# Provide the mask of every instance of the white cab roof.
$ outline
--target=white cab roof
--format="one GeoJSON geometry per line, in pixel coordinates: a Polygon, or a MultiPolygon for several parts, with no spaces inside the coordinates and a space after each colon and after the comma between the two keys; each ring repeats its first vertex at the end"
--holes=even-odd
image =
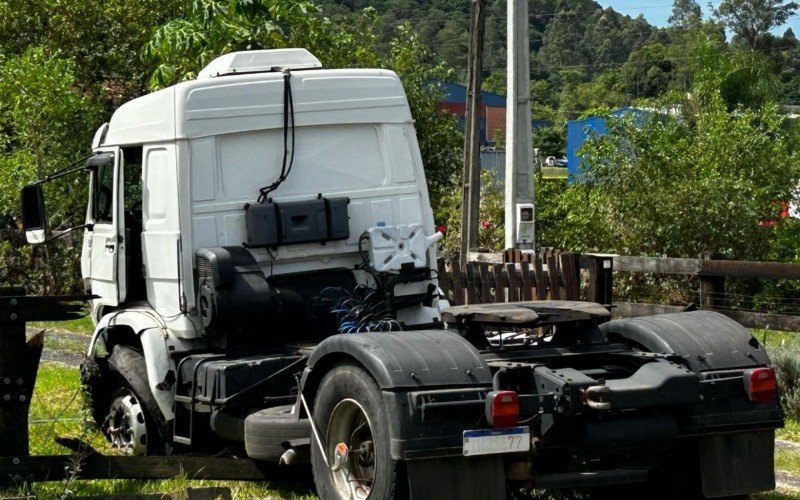
{"type": "MultiPolygon", "coordinates": [[[[102,145],[131,145],[283,127],[283,75],[279,72],[235,74],[184,82],[125,103],[113,115],[102,145]]],[[[370,69],[343,69],[331,70],[313,69],[292,72],[291,81],[297,126],[361,123],[406,123],[412,120],[403,87],[397,75],[388,70],[370,69]]]]}
{"type": "Polygon", "coordinates": [[[198,73],[197,80],[236,74],[272,71],[283,69],[295,70],[304,69],[321,69],[322,65],[316,57],[305,49],[297,48],[287,49],[259,50],[235,52],[218,57],[198,73]]]}

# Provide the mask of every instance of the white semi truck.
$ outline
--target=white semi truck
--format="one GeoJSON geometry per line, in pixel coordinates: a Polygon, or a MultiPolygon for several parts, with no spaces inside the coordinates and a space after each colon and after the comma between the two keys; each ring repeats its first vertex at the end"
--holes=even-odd
{"type": "MultiPolygon", "coordinates": [[[[318,494],[324,498],[504,498],[507,483],[551,488],[657,482],[717,497],[772,488],[772,430],[781,424],[773,373],[763,349],[742,326],[714,313],[700,312],[612,322],[607,310],[595,304],[540,302],[449,307],[437,286],[435,264],[437,239],[413,121],[400,79],[391,71],[367,69],[327,70],[305,49],[235,52],[214,60],[192,80],[146,95],[121,106],[97,132],[86,164],[90,180],[81,265],[96,327],[81,373],[97,424],[114,445],[132,454],[215,453],[225,449],[258,460],[295,464],[311,461],[318,494]]],[[[49,238],[41,183],[23,188],[23,220],[29,242],[40,243],[49,238]]]]}

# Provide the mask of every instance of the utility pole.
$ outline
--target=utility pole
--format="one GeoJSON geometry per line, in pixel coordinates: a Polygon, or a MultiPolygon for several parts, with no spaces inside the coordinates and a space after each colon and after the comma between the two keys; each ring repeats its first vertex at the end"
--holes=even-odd
{"type": "Polygon", "coordinates": [[[532,249],[535,242],[534,218],[533,161],[530,98],[530,70],[528,29],[529,25],[528,4],[527,0],[507,0],[508,29],[507,48],[507,98],[506,121],[505,230],[505,245],[507,249],[515,248],[519,244],[520,248],[532,249]],[[521,214],[521,221],[517,218],[521,214]]]}
{"type": "Polygon", "coordinates": [[[461,262],[466,264],[468,251],[477,246],[479,227],[480,180],[481,167],[480,162],[480,125],[481,109],[482,59],[485,23],[484,19],[485,0],[471,0],[471,20],[468,71],[468,80],[465,127],[465,136],[463,166],[463,178],[461,236],[461,262]]]}

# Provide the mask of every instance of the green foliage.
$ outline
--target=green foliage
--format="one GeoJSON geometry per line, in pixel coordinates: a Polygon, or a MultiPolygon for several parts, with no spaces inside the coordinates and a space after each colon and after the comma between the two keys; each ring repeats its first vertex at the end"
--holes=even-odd
{"type": "Polygon", "coordinates": [[[687,47],[693,55],[689,62],[689,68],[694,77],[694,92],[701,107],[714,105],[718,96],[731,110],[738,106],[759,107],[776,100],[779,83],[770,62],[763,54],[753,51],[732,49],[717,38],[696,32],[687,47]]]}
{"type": "MultiPolygon", "coordinates": [[[[484,170],[481,174],[478,247],[490,251],[501,251],[504,247],[504,192],[503,188],[492,171],[484,170]]],[[[457,253],[460,248],[462,191],[458,188],[444,195],[441,201],[441,218],[435,221],[446,227],[446,236],[442,246],[448,253],[457,253]]]]}
{"type": "Polygon", "coordinates": [[[699,4],[694,0],[675,0],[673,4],[672,11],[668,21],[671,26],[686,28],[696,27],[702,20],[702,10],[699,4]]]}
{"type": "Polygon", "coordinates": [[[588,247],[603,248],[626,254],[667,255],[677,257],[696,257],[703,252],[720,252],[732,258],[757,261],[766,257],[773,230],[758,224],[773,212],[775,200],[788,199],[793,179],[798,177],[796,152],[790,147],[790,138],[784,129],[784,119],[773,105],[755,110],[741,108],[729,113],[721,102],[714,102],[700,112],[693,128],[677,117],[654,115],[641,124],[633,117],[612,122],[610,134],[591,142],[584,153],[591,170],[585,182],[576,184],[572,190],[587,201],[591,212],[586,214],[583,227],[605,226],[606,230],[585,241],[588,247]]]}
{"type": "MultiPolygon", "coordinates": [[[[595,79],[589,82],[583,82],[578,79],[570,79],[565,81],[562,92],[559,98],[561,115],[574,119],[587,114],[594,114],[599,110],[617,108],[629,105],[632,100],[630,96],[623,93],[624,84],[620,80],[620,72],[609,71],[600,75],[595,79]]],[[[563,71],[562,78],[567,74],[563,71]]]]}
{"type": "Polygon", "coordinates": [[[172,20],[157,29],[144,47],[143,53],[145,61],[151,61],[157,65],[150,82],[152,88],[160,88],[177,82],[194,78],[197,72],[219,55],[234,51],[295,46],[307,48],[328,65],[336,65],[351,55],[359,43],[353,34],[343,30],[336,30],[329,21],[320,15],[316,5],[304,0],[281,1],[277,0],[199,0],[194,2],[186,16],[172,20]]]}
{"type": "Polygon", "coordinates": [[[762,260],[769,257],[777,229],[759,223],[775,215],[776,202],[789,199],[794,182],[800,175],[797,165],[796,130],[770,101],[765,83],[753,82],[752,78],[771,78],[742,70],[753,67],[753,53],[725,50],[711,38],[703,37],[694,47],[698,57],[691,97],[687,99],[679,94],[667,94],[646,104],[653,111],[620,119],[609,118],[610,133],[588,142],[582,152],[589,169],[582,180],[571,184],[549,204],[563,216],[561,227],[539,231],[547,239],[540,243],[578,251],[609,251],[633,255],[668,255],[672,257],[695,257],[706,252],[721,252],[729,257],[747,260],[762,260]],[[742,105],[742,99],[749,103],[749,108],[742,105]]]}
{"type": "Polygon", "coordinates": [[[104,98],[107,111],[146,90],[143,84],[149,71],[138,57],[139,48],[149,38],[153,28],[171,18],[180,16],[189,1],[157,0],[105,0],[101,2],[75,2],[60,0],[0,0],[0,54],[19,54],[31,47],[42,47],[46,54],[60,53],[63,58],[75,61],[75,70],[82,92],[104,98]]]}
{"type": "Polygon", "coordinates": [[[798,4],[794,2],[784,2],[784,0],[723,0],[713,13],[721,20],[743,41],[752,49],[760,48],[764,35],[774,28],[782,25],[798,10],[798,4]]]}
{"type": "MultiPolygon", "coordinates": [[[[57,54],[47,56],[41,47],[32,47],[21,54],[8,59],[0,72],[0,130],[4,131],[3,148],[0,153],[0,219],[7,227],[18,218],[18,199],[20,187],[25,183],[42,178],[86,153],[88,141],[99,118],[97,102],[76,88],[75,63],[57,54]]],[[[50,205],[51,226],[58,227],[61,223],[78,221],[84,212],[80,207],[85,205],[85,178],[76,178],[71,181],[48,186],[50,199],[57,202],[50,205]]]]}
{"type": "Polygon", "coordinates": [[[654,42],[642,46],[633,51],[630,55],[627,62],[621,67],[623,89],[626,94],[636,97],[655,98],[673,87],[673,81],[677,76],[672,58],[669,52],[669,47],[659,42],[654,42]]]}
{"type": "Polygon", "coordinates": [[[566,154],[566,127],[562,124],[534,129],[533,134],[533,147],[539,149],[539,158],[545,158],[552,156],[559,158],[563,158],[566,154]]]}

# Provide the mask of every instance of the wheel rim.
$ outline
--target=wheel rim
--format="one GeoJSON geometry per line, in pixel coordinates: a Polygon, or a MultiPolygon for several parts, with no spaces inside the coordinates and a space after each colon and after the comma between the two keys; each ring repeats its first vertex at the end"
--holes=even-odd
{"type": "Polygon", "coordinates": [[[134,455],[145,455],[147,448],[147,434],[146,423],[143,409],[138,400],[129,390],[122,390],[112,401],[107,419],[106,433],[113,447],[118,448],[127,454],[134,455]]]}
{"type": "Polygon", "coordinates": [[[370,496],[376,475],[375,449],[371,423],[362,406],[353,399],[344,399],[337,404],[330,417],[328,427],[326,452],[334,485],[340,498],[363,500],[370,496]]]}

